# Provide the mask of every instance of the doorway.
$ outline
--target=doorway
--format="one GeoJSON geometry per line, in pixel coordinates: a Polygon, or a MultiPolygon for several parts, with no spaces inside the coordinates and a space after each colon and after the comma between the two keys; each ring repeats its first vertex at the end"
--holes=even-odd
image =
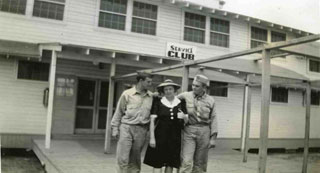
{"type": "Polygon", "coordinates": [[[101,134],[105,132],[106,125],[106,121],[108,102],[108,95],[109,83],[108,81],[92,79],[78,79],[78,84],[76,109],[75,133],[80,134],[101,134]]]}

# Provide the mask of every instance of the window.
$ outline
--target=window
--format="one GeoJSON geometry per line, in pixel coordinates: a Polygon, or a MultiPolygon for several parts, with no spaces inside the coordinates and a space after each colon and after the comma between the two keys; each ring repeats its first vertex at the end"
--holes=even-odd
{"type": "Polygon", "coordinates": [[[277,88],[272,87],[272,94],[271,101],[273,102],[288,103],[288,89],[286,88],[281,87],[277,88]]]}
{"type": "Polygon", "coordinates": [[[309,59],[309,71],[314,72],[320,73],[320,61],[309,59]]]}
{"type": "Polygon", "coordinates": [[[253,27],[251,27],[251,48],[254,48],[267,43],[268,39],[267,40],[268,31],[264,29],[253,27]]]}
{"type": "Polygon", "coordinates": [[[228,93],[228,83],[220,82],[210,81],[210,86],[208,90],[209,95],[215,96],[226,97],[227,97],[228,93]]]}
{"type": "Polygon", "coordinates": [[[99,21],[98,26],[108,28],[120,30],[125,30],[125,22],[127,6],[127,0],[101,0],[99,17],[99,21]]]}
{"type": "Polygon", "coordinates": [[[286,41],[286,34],[273,31],[271,31],[271,42],[273,42],[286,41]]]}
{"type": "Polygon", "coordinates": [[[311,105],[320,105],[320,91],[312,90],[311,93],[311,105]]]}
{"type": "Polygon", "coordinates": [[[27,0],[0,0],[0,11],[8,12],[12,13],[21,14],[25,14],[26,8],[26,4],[27,0]]]}
{"type": "Polygon", "coordinates": [[[18,63],[18,74],[17,78],[20,79],[36,80],[41,81],[48,81],[49,77],[49,72],[50,64],[48,63],[39,62],[27,61],[20,60],[18,63]]]}
{"type": "Polygon", "coordinates": [[[213,45],[224,47],[229,47],[229,21],[222,20],[213,18],[211,18],[211,22],[210,29],[211,30],[210,35],[210,44],[213,45]]]}
{"type": "Polygon", "coordinates": [[[184,36],[184,40],[189,41],[200,43],[204,43],[205,41],[205,35],[206,17],[201,15],[186,12],[185,15],[185,19],[184,36]]]}
{"type": "Polygon", "coordinates": [[[63,20],[65,1],[66,0],[35,0],[34,3],[33,16],[44,18],[52,19],[57,20],[63,20]]]}
{"type": "Polygon", "coordinates": [[[156,31],[157,13],[157,6],[139,2],[134,2],[133,9],[132,27],[131,31],[134,32],[152,35],[156,35],[156,31]]]}
{"type": "MultiPolygon", "coordinates": [[[[273,31],[271,31],[271,42],[273,42],[286,41],[286,34],[273,31]]],[[[283,54],[283,52],[279,50],[272,50],[271,53],[271,55],[283,54]]]]}

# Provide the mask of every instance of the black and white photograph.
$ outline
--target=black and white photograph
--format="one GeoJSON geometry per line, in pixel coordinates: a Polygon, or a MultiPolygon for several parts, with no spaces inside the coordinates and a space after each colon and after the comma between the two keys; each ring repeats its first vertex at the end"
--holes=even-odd
{"type": "Polygon", "coordinates": [[[0,0],[0,173],[320,173],[320,0],[0,0]]]}

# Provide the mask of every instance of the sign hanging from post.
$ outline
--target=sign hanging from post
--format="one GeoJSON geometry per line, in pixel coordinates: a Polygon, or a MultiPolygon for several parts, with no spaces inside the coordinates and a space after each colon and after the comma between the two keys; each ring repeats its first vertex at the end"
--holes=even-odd
{"type": "Polygon", "coordinates": [[[187,60],[195,60],[196,51],[196,47],[194,46],[185,45],[176,43],[167,42],[166,57],[178,59],[187,60]]]}

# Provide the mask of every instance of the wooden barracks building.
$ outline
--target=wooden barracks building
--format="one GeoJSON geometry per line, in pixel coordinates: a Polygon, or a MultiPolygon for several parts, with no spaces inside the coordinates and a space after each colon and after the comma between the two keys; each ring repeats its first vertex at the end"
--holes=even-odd
{"type": "MultiPolygon", "coordinates": [[[[213,6],[209,8],[193,2],[178,0],[0,0],[0,131],[2,147],[30,148],[32,138],[44,138],[46,133],[50,133],[52,138],[93,137],[104,137],[108,107],[108,92],[110,76],[119,76],[135,72],[142,69],[158,68],[190,61],[208,58],[253,48],[266,43],[288,40],[314,34],[267,21],[219,9],[219,0],[213,0],[213,6]],[[50,93],[53,93],[53,101],[48,100],[50,93]],[[54,87],[54,93],[48,90],[54,87]]],[[[269,148],[296,148],[303,147],[305,123],[305,93],[299,82],[311,79],[320,80],[320,61],[319,44],[315,42],[280,51],[274,51],[271,68],[272,82],[270,111],[269,148]]],[[[242,146],[245,116],[243,112],[244,84],[248,75],[252,75],[250,83],[261,82],[261,53],[233,59],[209,63],[190,69],[190,80],[198,73],[205,73],[211,80],[209,91],[216,101],[219,125],[219,144],[237,149],[242,146]]],[[[320,84],[312,85],[311,105],[310,147],[320,147],[320,84]]],[[[250,148],[258,148],[261,99],[261,88],[258,84],[252,91],[250,130],[250,148]]],[[[115,81],[114,104],[122,92],[136,82],[134,76],[115,81]]],[[[154,77],[154,87],[168,77],[181,83],[181,70],[161,72],[154,77]]]]}

